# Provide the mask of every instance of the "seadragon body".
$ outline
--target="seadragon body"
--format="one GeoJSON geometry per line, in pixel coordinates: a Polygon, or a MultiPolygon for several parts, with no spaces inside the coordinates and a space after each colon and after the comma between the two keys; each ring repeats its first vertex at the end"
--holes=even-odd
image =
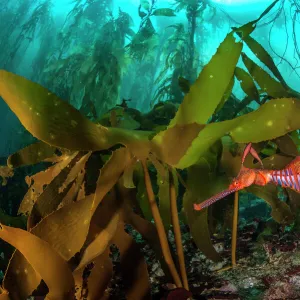
{"type": "Polygon", "coordinates": [[[232,182],[227,189],[219,193],[199,204],[194,204],[194,210],[200,210],[209,206],[228,195],[242,189],[254,184],[255,185],[263,186],[270,183],[276,184],[281,186],[285,188],[289,188],[299,193],[300,193],[300,156],[298,156],[283,169],[279,170],[269,170],[263,169],[263,165],[256,151],[252,148],[251,143],[246,146],[242,159],[242,166],[240,171],[236,178],[234,178],[232,182]],[[262,169],[254,169],[248,168],[243,165],[245,158],[248,154],[249,152],[261,163],[262,169]]]}

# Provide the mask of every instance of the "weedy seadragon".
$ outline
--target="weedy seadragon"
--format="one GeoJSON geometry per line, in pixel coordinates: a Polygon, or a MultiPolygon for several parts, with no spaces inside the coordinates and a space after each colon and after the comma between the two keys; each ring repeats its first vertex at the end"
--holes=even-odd
{"type": "Polygon", "coordinates": [[[239,174],[233,180],[227,189],[219,193],[199,204],[194,204],[194,209],[198,211],[211,205],[217,201],[220,200],[230,194],[254,184],[255,185],[263,186],[271,183],[282,186],[284,188],[289,188],[299,193],[300,193],[300,156],[298,156],[283,169],[279,170],[265,170],[263,164],[259,156],[250,142],[245,148],[242,158],[241,168],[239,174]],[[248,168],[244,166],[244,161],[246,157],[249,153],[258,160],[261,165],[262,169],[254,169],[248,168]]]}

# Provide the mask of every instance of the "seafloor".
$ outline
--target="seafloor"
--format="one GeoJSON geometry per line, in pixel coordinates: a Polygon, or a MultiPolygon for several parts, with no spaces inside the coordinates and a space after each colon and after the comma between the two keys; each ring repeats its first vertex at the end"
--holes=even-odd
{"type": "MultiPolygon", "coordinates": [[[[192,299],[211,299],[270,300],[285,300],[300,299],[300,234],[297,220],[292,227],[280,225],[270,218],[264,217],[268,215],[268,206],[260,200],[252,200],[248,207],[240,207],[240,215],[237,245],[237,267],[227,269],[231,264],[231,232],[227,229],[224,233],[212,238],[215,247],[222,256],[223,261],[215,263],[207,259],[204,255],[200,253],[190,236],[187,226],[182,225],[185,253],[190,290],[193,295],[192,299]],[[256,215],[260,217],[252,217],[256,215]]],[[[163,272],[158,262],[154,263],[155,257],[150,248],[145,245],[144,252],[149,262],[149,271],[153,289],[153,299],[187,299],[188,295],[178,290],[170,293],[174,286],[165,281],[163,272]]],[[[119,282],[115,282],[110,292],[120,299],[122,295],[117,295],[119,282]]],[[[169,236],[171,241],[173,236],[169,236]]],[[[139,240],[139,236],[135,237],[139,240]]]]}

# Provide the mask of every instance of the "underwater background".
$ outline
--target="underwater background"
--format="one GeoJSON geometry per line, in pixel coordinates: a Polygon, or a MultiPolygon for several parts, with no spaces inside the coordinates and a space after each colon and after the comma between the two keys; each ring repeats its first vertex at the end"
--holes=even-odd
{"type": "MultiPolygon", "coordinates": [[[[8,71],[14,72],[43,85],[87,114],[91,113],[91,108],[83,108],[93,104],[96,118],[121,102],[123,98],[131,100],[128,106],[148,113],[156,102],[170,100],[179,103],[183,100],[183,95],[178,87],[173,87],[180,76],[192,82],[215,52],[221,42],[232,27],[244,24],[258,17],[271,1],[157,1],[153,3],[155,9],[168,8],[150,17],[146,15],[148,7],[152,5],[152,1],[71,1],[67,0],[55,1],[1,1],[1,55],[0,66],[8,71]],[[187,11],[189,5],[196,6],[187,11]],[[82,76],[89,76],[88,81],[82,76]]],[[[297,10],[298,4],[291,1],[284,1],[280,6],[263,19],[251,35],[270,53],[282,75],[292,88],[299,91],[299,71],[297,67],[299,56],[297,40],[300,31],[297,10]]],[[[5,156],[18,149],[26,138],[17,120],[2,101],[0,105],[1,138],[0,155],[5,156]]],[[[232,91],[239,100],[246,96],[236,82],[232,91]]],[[[259,62],[249,49],[243,49],[252,60],[259,62]]],[[[248,105],[252,108],[257,107],[254,101],[248,105]]]]}
{"type": "Polygon", "coordinates": [[[0,0],[0,191],[0,300],[59,299],[230,299],[261,300],[300,299],[300,132],[300,2],[296,0],[259,1],[227,0],[202,1],[198,0],[0,0]]]}

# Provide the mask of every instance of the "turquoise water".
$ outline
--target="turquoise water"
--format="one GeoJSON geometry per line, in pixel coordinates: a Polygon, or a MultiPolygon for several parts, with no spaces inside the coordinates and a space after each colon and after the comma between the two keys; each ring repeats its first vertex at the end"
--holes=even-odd
{"type": "MultiPolygon", "coordinates": [[[[56,93],[58,87],[44,74],[45,67],[53,66],[59,49],[62,45],[58,39],[59,33],[64,32],[68,35],[73,34],[66,41],[67,45],[64,45],[64,59],[83,46],[86,47],[83,54],[87,60],[90,54],[86,52],[92,49],[95,44],[100,31],[110,18],[118,18],[119,9],[131,18],[130,23],[131,36],[125,35],[120,49],[120,45],[114,47],[118,51],[121,72],[116,85],[113,103],[120,103],[122,99],[133,99],[130,105],[144,112],[149,111],[159,84],[156,80],[163,69],[168,52],[176,44],[170,45],[169,50],[163,49],[165,42],[174,32],[173,24],[182,24],[187,36],[191,33],[186,10],[183,4],[182,9],[175,10],[180,1],[154,1],[156,8],[163,8],[174,9],[174,16],[151,16],[150,20],[155,32],[155,40],[144,46],[149,48],[144,60],[153,65],[150,73],[150,67],[142,67],[143,62],[131,58],[130,61],[123,55],[132,38],[138,33],[142,20],[138,12],[138,7],[144,1],[111,0],[90,2],[96,7],[99,3],[104,5],[98,12],[84,1],[71,1],[67,0],[55,1],[40,1],[36,3],[24,0],[9,2],[2,0],[3,8],[0,12],[0,33],[2,49],[0,53],[0,68],[19,74],[40,83],[56,93]],[[21,27],[33,18],[37,4],[49,4],[43,17],[36,20],[34,27],[22,37],[21,27]],[[73,26],[71,34],[69,30],[74,18],[67,16],[76,5],[82,5],[82,12],[91,10],[88,14],[80,16],[81,21],[73,26]],[[142,95],[145,79],[141,78],[141,74],[147,77],[146,86],[152,88],[142,95]],[[13,18],[22,4],[26,8],[21,11],[20,17],[13,18]],[[87,35],[90,39],[90,49],[85,38],[87,35]],[[93,19],[98,22],[96,26],[90,25],[93,19]],[[46,33],[47,23],[51,28],[46,33]],[[14,58],[9,57],[14,51],[14,58]],[[48,64],[43,65],[46,59],[48,64]],[[32,68],[34,63],[37,69],[32,68]],[[5,14],[10,16],[6,19],[5,14]]],[[[205,6],[201,11],[196,19],[196,27],[193,39],[195,49],[194,58],[194,65],[196,69],[192,81],[210,59],[232,26],[238,26],[257,18],[272,1],[251,1],[217,0],[204,2],[205,6]]],[[[300,91],[299,84],[299,53],[298,46],[300,33],[299,16],[295,12],[299,2],[295,1],[279,1],[276,6],[259,24],[252,36],[269,52],[289,86],[295,90],[300,91]]],[[[1,100],[0,105],[0,133],[2,140],[0,147],[0,156],[5,156],[19,148],[25,138],[22,126],[1,100]]],[[[77,97],[71,94],[71,88],[75,82],[68,82],[68,92],[60,94],[64,99],[80,103],[81,99],[73,99],[77,97]]],[[[239,85],[235,83],[233,92],[239,100],[245,96],[239,85]]],[[[245,46],[244,52],[252,59],[268,71],[245,46]]],[[[82,97],[84,88],[82,85],[77,93],[78,98],[82,97]]],[[[169,68],[164,77],[173,75],[174,69],[169,68]]],[[[102,42],[112,42],[106,37],[101,37],[102,42]]],[[[200,1],[189,1],[201,7],[200,1]]],[[[182,75],[187,77],[188,73],[186,68],[182,75]]],[[[254,101],[249,107],[257,108],[254,101]]],[[[111,108],[113,104],[107,104],[107,108],[111,108]]],[[[238,66],[243,67],[243,63],[239,62],[238,66]]],[[[104,98],[96,101],[106,101],[104,98]]],[[[181,3],[190,3],[182,0],[181,3]]],[[[105,59],[105,55],[101,59],[105,59]]]]}

